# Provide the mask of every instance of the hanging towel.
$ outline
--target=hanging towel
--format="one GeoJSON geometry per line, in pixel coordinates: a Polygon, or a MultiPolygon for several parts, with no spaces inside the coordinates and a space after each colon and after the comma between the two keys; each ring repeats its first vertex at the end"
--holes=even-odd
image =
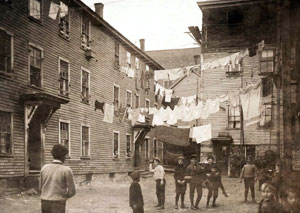
{"type": "Polygon", "coordinates": [[[176,120],[181,120],[183,117],[183,107],[185,106],[181,105],[176,105],[178,106],[175,106],[174,110],[176,118],[178,119],[176,120]]]}
{"type": "Polygon", "coordinates": [[[235,92],[230,92],[229,95],[229,100],[232,107],[235,107],[239,105],[239,91],[233,91],[235,92]]]}
{"type": "Polygon", "coordinates": [[[195,105],[193,102],[190,107],[188,107],[184,106],[183,109],[183,117],[182,121],[187,122],[189,122],[193,120],[194,119],[195,105]]]}
{"type": "Polygon", "coordinates": [[[54,20],[56,20],[58,12],[60,8],[60,5],[57,4],[53,2],[51,2],[49,12],[49,17],[53,19],[54,20]]]}
{"type": "Polygon", "coordinates": [[[160,90],[160,86],[161,88],[160,84],[156,83],[155,86],[155,95],[158,95],[160,90]]]}
{"type": "Polygon", "coordinates": [[[143,123],[145,123],[146,122],[145,115],[139,114],[138,117],[138,122],[143,123]]]}
{"type": "Polygon", "coordinates": [[[191,128],[193,129],[192,132],[192,138],[196,138],[196,142],[199,143],[200,143],[204,141],[210,140],[212,138],[211,129],[211,124],[206,125],[200,126],[199,126],[191,128]]]}
{"type": "Polygon", "coordinates": [[[210,113],[210,105],[209,101],[206,101],[205,105],[203,106],[202,111],[201,118],[203,119],[207,119],[209,117],[210,113]]]}
{"type": "Polygon", "coordinates": [[[225,94],[217,97],[219,100],[219,102],[223,102],[227,101],[229,97],[228,98],[228,94],[225,94]]]}
{"type": "Polygon", "coordinates": [[[165,81],[169,80],[168,72],[165,70],[155,70],[154,75],[154,79],[155,81],[162,80],[167,80],[165,81]]]}
{"type": "Polygon", "coordinates": [[[61,1],[60,4],[60,17],[62,18],[66,16],[67,14],[68,16],[68,6],[61,1]]]}
{"type": "Polygon", "coordinates": [[[104,116],[103,121],[109,123],[113,123],[114,111],[114,105],[112,105],[105,103],[104,108],[104,116]]]}
{"type": "Polygon", "coordinates": [[[171,101],[171,99],[173,91],[172,89],[165,89],[165,97],[164,101],[168,103],[172,102],[171,101]]]}
{"type": "Polygon", "coordinates": [[[138,120],[140,112],[140,109],[131,109],[128,111],[129,115],[129,120],[131,120],[131,123],[133,127],[135,124],[138,120]]]}
{"type": "Polygon", "coordinates": [[[161,109],[164,109],[162,108],[159,110],[154,114],[152,122],[152,126],[160,126],[164,124],[163,119],[162,120],[163,114],[162,116],[163,111],[161,109]]]}
{"type": "Polygon", "coordinates": [[[261,82],[256,85],[248,87],[246,90],[240,93],[240,97],[243,113],[243,117],[245,122],[245,126],[248,126],[255,123],[259,122],[260,118],[261,95],[262,88],[261,86],[261,82]]]}
{"type": "Polygon", "coordinates": [[[165,93],[165,88],[161,86],[160,85],[159,93],[159,97],[162,98],[164,97],[165,93]]]}

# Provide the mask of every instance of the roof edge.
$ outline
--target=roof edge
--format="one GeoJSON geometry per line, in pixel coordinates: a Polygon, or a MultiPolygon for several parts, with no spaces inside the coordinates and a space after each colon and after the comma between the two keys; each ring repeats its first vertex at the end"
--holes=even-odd
{"type": "Polygon", "coordinates": [[[197,2],[198,7],[202,10],[205,9],[221,8],[226,7],[239,6],[252,4],[263,3],[273,2],[277,0],[204,0],[206,1],[201,1],[197,2]]]}

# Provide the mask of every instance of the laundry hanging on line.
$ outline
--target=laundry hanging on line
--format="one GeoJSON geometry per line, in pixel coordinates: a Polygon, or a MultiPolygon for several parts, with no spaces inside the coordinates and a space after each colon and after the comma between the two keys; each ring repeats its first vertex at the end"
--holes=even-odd
{"type": "Polygon", "coordinates": [[[195,138],[197,143],[199,143],[210,140],[212,137],[211,128],[211,124],[207,124],[209,125],[205,125],[194,127],[193,126],[190,130],[190,138],[195,138]]]}
{"type": "Polygon", "coordinates": [[[105,103],[104,106],[104,116],[103,121],[109,123],[113,123],[114,111],[114,105],[112,105],[105,103]]]}

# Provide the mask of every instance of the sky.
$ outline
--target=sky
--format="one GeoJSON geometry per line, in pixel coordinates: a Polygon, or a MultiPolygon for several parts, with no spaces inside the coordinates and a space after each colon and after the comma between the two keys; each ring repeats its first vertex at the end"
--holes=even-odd
{"type": "Polygon", "coordinates": [[[175,49],[198,47],[197,43],[185,32],[188,32],[188,26],[198,26],[201,30],[202,20],[202,15],[201,11],[197,5],[197,0],[81,0],[94,11],[94,3],[98,3],[100,2],[104,4],[104,19],[133,43],[139,47],[139,39],[145,38],[145,49],[148,50],[175,49]]]}

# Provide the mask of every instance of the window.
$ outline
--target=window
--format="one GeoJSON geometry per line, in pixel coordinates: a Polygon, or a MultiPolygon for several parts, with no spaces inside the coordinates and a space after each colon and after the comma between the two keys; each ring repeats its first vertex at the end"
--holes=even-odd
{"type": "Polygon", "coordinates": [[[30,45],[29,48],[29,61],[30,67],[29,65],[30,73],[30,85],[41,88],[42,86],[42,65],[43,53],[41,49],[36,47],[35,45],[30,45]]]}
{"type": "Polygon", "coordinates": [[[232,64],[229,64],[228,66],[228,70],[226,74],[229,76],[234,75],[240,74],[241,71],[242,73],[242,69],[243,67],[241,63],[237,64],[233,67],[235,68],[233,68],[232,64]]]}
{"type": "Polygon", "coordinates": [[[139,70],[139,58],[136,57],[135,60],[135,66],[136,70],[139,70]]]}
{"type": "Polygon", "coordinates": [[[120,94],[120,90],[119,86],[115,85],[114,84],[113,91],[113,98],[114,108],[117,109],[119,108],[120,104],[120,96],[119,98],[120,94]]]}
{"type": "Polygon", "coordinates": [[[240,128],[240,107],[238,106],[234,107],[228,106],[228,128],[235,129],[236,129],[240,128]]]}
{"type": "Polygon", "coordinates": [[[140,98],[139,94],[136,94],[135,97],[135,108],[139,108],[140,106],[140,98]]]}
{"type": "Polygon", "coordinates": [[[30,3],[29,8],[29,15],[34,18],[38,20],[42,19],[41,18],[41,1],[39,0],[30,0],[29,3],[30,3]]]}
{"type": "Polygon", "coordinates": [[[263,73],[268,73],[273,72],[274,66],[274,50],[263,50],[261,53],[260,68],[260,72],[263,73]]]}
{"type": "Polygon", "coordinates": [[[131,158],[132,153],[131,146],[131,135],[130,134],[126,134],[126,156],[127,158],[131,158]]]}
{"type": "Polygon", "coordinates": [[[13,42],[12,35],[11,35],[5,31],[0,28],[0,72],[4,72],[7,73],[12,72],[13,64],[13,42]]]}
{"type": "Polygon", "coordinates": [[[82,24],[81,22],[82,28],[81,43],[83,48],[89,48],[90,46],[90,22],[87,16],[86,15],[82,15],[82,24]]]}
{"type": "Polygon", "coordinates": [[[65,60],[66,59],[59,58],[59,85],[60,83],[59,90],[60,88],[59,94],[64,96],[68,96],[69,94],[69,78],[70,66],[69,61],[65,60]]]}
{"type": "Polygon", "coordinates": [[[261,117],[259,125],[261,127],[269,127],[271,126],[272,118],[272,104],[270,103],[264,103],[262,106],[262,110],[261,117]]]}
{"type": "Polygon", "coordinates": [[[119,47],[119,42],[115,41],[115,65],[118,66],[119,66],[120,63],[119,58],[119,51],[120,45],[119,47]]]}
{"type": "Polygon", "coordinates": [[[119,158],[119,150],[120,152],[119,147],[120,133],[116,131],[114,131],[113,134],[113,157],[115,158],[119,158]]]}
{"type": "Polygon", "coordinates": [[[59,124],[59,143],[63,145],[67,148],[68,148],[69,152],[68,156],[69,155],[70,157],[70,122],[68,121],[61,121],[60,119],[59,124]]]}
{"type": "Polygon", "coordinates": [[[146,72],[150,72],[148,71],[150,70],[148,65],[146,65],[146,72]]]}
{"type": "Polygon", "coordinates": [[[81,79],[82,89],[81,87],[82,101],[85,103],[89,103],[91,97],[90,94],[90,72],[87,70],[82,68],[81,70],[82,76],[81,75],[82,81],[81,79]]]}
{"type": "Polygon", "coordinates": [[[12,117],[12,113],[8,112],[0,111],[0,155],[2,154],[7,155],[8,153],[8,155],[12,154],[12,117]]]}
{"type": "Polygon", "coordinates": [[[145,159],[148,160],[149,160],[149,150],[150,152],[149,147],[149,138],[145,138],[145,159]]]}
{"type": "Polygon", "coordinates": [[[82,135],[81,138],[82,136],[81,140],[82,138],[81,153],[82,157],[89,157],[90,155],[90,128],[87,126],[83,126],[82,124],[81,129],[81,133],[82,135]]]}
{"type": "Polygon", "coordinates": [[[126,107],[132,107],[132,92],[128,90],[127,89],[126,96],[126,107]]]}
{"type": "Polygon", "coordinates": [[[127,66],[130,67],[131,67],[131,53],[129,52],[127,52],[126,58],[127,66]]]}
{"type": "Polygon", "coordinates": [[[157,157],[158,155],[158,144],[156,139],[153,139],[153,157],[157,157]]]}
{"type": "Polygon", "coordinates": [[[62,2],[60,2],[60,5],[59,20],[60,34],[64,36],[68,39],[69,38],[70,28],[70,17],[69,13],[68,6],[66,5],[62,2]]]}
{"type": "Polygon", "coordinates": [[[150,100],[149,99],[145,99],[145,108],[149,109],[150,107],[150,100]]]}

